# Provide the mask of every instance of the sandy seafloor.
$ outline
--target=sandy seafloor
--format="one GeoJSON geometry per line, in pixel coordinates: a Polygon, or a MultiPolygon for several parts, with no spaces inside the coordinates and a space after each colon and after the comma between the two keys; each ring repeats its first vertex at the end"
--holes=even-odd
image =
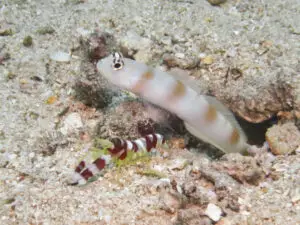
{"type": "MultiPolygon", "coordinates": [[[[96,136],[101,136],[101,126],[110,131],[109,124],[120,122],[106,123],[102,120],[110,120],[110,113],[105,113],[108,107],[112,108],[121,103],[120,97],[109,99],[109,104],[96,110],[85,106],[74,98],[74,84],[76,80],[86,76],[88,60],[81,49],[80,36],[88,37],[90,31],[107,32],[135,59],[154,66],[161,66],[164,53],[180,58],[177,66],[188,70],[192,67],[192,74],[198,74],[203,92],[210,92],[226,100],[243,96],[238,105],[232,105],[239,114],[254,120],[265,119],[271,114],[287,109],[300,110],[299,54],[300,50],[300,1],[260,0],[247,1],[239,0],[229,0],[221,6],[213,6],[204,0],[179,1],[125,0],[52,0],[48,1],[26,0],[0,0],[0,31],[8,30],[10,35],[0,35],[0,100],[0,224],[220,224],[300,224],[300,167],[299,150],[291,155],[275,156],[266,150],[255,157],[243,157],[233,153],[218,160],[207,157],[203,148],[194,149],[193,153],[176,146],[167,150],[164,156],[154,156],[145,166],[142,162],[117,169],[112,168],[96,181],[82,187],[68,185],[68,180],[81,155],[83,146],[96,136]],[[220,85],[220,77],[212,75],[225,70],[229,66],[245,69],[242,79],[229,79],[227,89],[220,85]],[[292,86],[290,96],[273,96],[265,90],[276,79],[280,74],[281,81],[292,86]],[[207,217],[205,212],[208,202],[217,205],[222,211],[222,216],[215,222],[207,217]],[[74,55],[69,62],[56,62],[48,58],[51,53],[59,51],[67,53],[74,49],[74,55]],[[166,175],[163,179],[142,175],[139,171],[147,168],[155,169],[166,175]],[[240,102],[251,101],[255,106],[257,98],[259,116],[242,110],[249,105],[240,102]],[[28,34],[33,38],[33,46],[24,47],[23,40],[28,34]],[[201,58],[205,66],[194,66],[193,61],[201,58]],[[70,110],[63,116],[57,117],[67,106],[70,110]],[[44,28],[53,28],[53,32],[42,34],[44,28]],[[283,103],[272,107],[273,98],[283,103]]],[[[126,128],[119,126],[116,134],[128,135],[126,128]]],[[[107,131],[105,137],[111,133],[107,131]]]]}

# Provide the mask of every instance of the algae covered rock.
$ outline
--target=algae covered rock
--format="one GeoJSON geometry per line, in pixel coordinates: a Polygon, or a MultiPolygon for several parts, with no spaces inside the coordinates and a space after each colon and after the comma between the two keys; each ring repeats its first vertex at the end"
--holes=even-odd
{"type": "Polygon", "coordinates": [[[212,5],[219,5],[226,2],[226,0],[208,0],[208,2],[212,5]]]}

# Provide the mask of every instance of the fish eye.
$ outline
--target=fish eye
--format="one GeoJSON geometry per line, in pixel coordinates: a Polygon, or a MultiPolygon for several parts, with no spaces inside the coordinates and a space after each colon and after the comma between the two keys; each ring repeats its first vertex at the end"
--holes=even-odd
{"type": "Polygon", "coordinates": [[[119,70],[123,68],[124,64],[123,57],[121,53],[115,52],[117,53],[113,53],[113,57],[112,68],[115,70],[119,70]]]}
{"type": "Polygon", "coordinates": [[[113,67],[114,67],[115,70],[118,70],[122,68],[122,65],[119,63],[115,63],[113,67]]]}

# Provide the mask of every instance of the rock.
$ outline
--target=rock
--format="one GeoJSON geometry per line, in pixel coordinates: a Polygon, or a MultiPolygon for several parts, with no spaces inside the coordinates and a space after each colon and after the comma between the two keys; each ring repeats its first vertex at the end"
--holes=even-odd
{"type": "Polygon", "coordinates": [[[23,45],[27,47],[28,47],[32,46],[33,42],[33,41],[32,37],[28,35],[29,36],[24,37],[23,41],[23,45]]]}
{"type": "Polygon", "coordinates": [[[110,137],[111,136],[121,137],[125,139],[133,139],[142,136],[140,133],[144,134],[148,134],[154,132],[154,123],[149,117],[146,112],[145,107],[141,103],[137,102],[124,102],[109,110],[107,118],[99,131],[99,135],[105,137],[106,137],[108,133],[110,137]]]}
{"type": "Polygon", "coordinates": [[[183,53],[175,53],[175,57],[179,58],[180,59],[184,59],[185,58],[185,54],[183,53]]]}
{"type": "MultiPolygon", "coordinates": [[[[164,193],[168,191],[171,187],[170,180],[167,178],[156,179],[152,179],[148,177],[147,179],[139,181],[135,187],[134,191],[135,193],[139,193],[140,195],[144,195],[149,193],[154,195],[158,195],[160,193],[164,193]]],[[[164,204],[161,204],[163,208],[164,208],[164,204]]],[[[162,196],[161,196],[159,197],[164,197],[162,196]]]]}
{"type": "Polygon", "coordinates": [[[97,31],[91,32],[87,30],[80,29],[76,31],[80,34],[80,43],[78,49],[74,50],[74,54],[79,55],[82,57],[80,68],[81,74],[84,74],[86,76],[80,76],[74,83],[73,88],[75,91],[75,97],[86,105],[91,106],[97,108],[103,108],[107,106],[112,101],[112,97],[120,94],[120,92],[112,89],[107,80],[96,71],[95,64],[99,60],[107,56],[112,50],[116,48],[115,40],[113,36],[105,32],[97,31]]]}
{"type": "Polygon", "coordinates": [[[207,56],[201,59],[201,63],[205,65],[210,65],[214,62],[214,58],[211,56],[207,56]]]}
{"type": "Polygon", "coordinates": [[[183,207],[185,202],[184,201],[184,196],[178,193],[172,192],[162,192],[160,196],[160,200],[161,208],[166,211],[170,213],[174,213],[179,209],[183,207]]]}
{"type": "Polygon", "coordinates": [[[73,86],[75,98],[81,101],[85,104],[97,108],[103,108],[107,106],[112,101],[112,97],[120,94],[120,92],[112,90],[106,79],[98,73],[95,67],[95,63],[99,60],[107,56],[116,46],[115,40],[113,36],[105,32],[96,31],[92,32],[80,28],[76,31],[80,34],[80,43],[78,48],[74,50],[74,54],[78,55],[82,58],[80,68],[81,74],[86,76],[79,76],[75,81],[73,86]]]}
{"type": "Polygon", "coordinates": [[[171,165],[169,168],[172,170],[181,170],[185,168],[189,163],[189,161],[187,159],[179,158],[178,159],[172,160],[171,165]]]}
{"type": "Polygon", "coordinates": [[[217,195],[213,191],[201,186],[194,181],[192,180],[189,182],[190,181],[186,181],[183,185],[183,193],[188,197],[189,201],[190,202],[195,204],[204,205],[208,204],[211,201],[216,201],[217,199],[217,195]]]}
{"type": "Polygon", "coordinates": [[[151,62],[152,58],[153,58],[153,54],[147,49],[143,50],[145,49],[141,50],[137,51],[138,52],[134,55],[134,59],[137,61],[148,63],[151,62]]]}
{"type": "Polygon", "coordinates": [[[75,112],[68,115],[63,122],[63,125],[60,130],[63,133],[61,134],[67,135],[67,134],[77,130],[82,127],[83,127],[83,125],[80,114],[75,112]]]}
{"type": "Polygon", "coordinates": [[[13,33],[12,29],[1,29],[0,32],[0,36],[12,36],[13,34],[13,33]]]}
{"type": "Polygon", "coordinates": [[[173,119],[171,114],[163,110],[157,109],[160,115],[161,119],[155,118],[153,110],[149,111],[146,105],[138,101],[125,101],[116,106],[111,108],[107,113],[107,118],[104,123],[100,128],[99,135],[103,137],[114,136],[121,137],[125,139],[131,139],[138,138],[145,135],[155,132],[160,133],[167,135],[175,130],[168,128],[172,125],[173,119]]]}
{"type": "Polygon", "coordinates": [[[41,35],[52,34],[56,31],[55,30],[52,26],[47,26],[49,25],[41,27],[36,31],[36,32],[41,35]]]}
{"type": "Polygon", "coordinates": [[[180,54],[175,55],[175,56],[167,54],[166,53],[163,57],[163,61],[165,65],[166,65],[170,68],[174,67],[178,67],[182,69],[192,69],[197,67],[199,63],[200,62],[198,58],[194,56],[187,56],[180,54]]]}
{"type": "Polygon", "coordinates": [[[96,30],[92,33],[88,32],[89,31],[83,32],[81,31],[82,33],[80,41],[81,47],[89,61],[94,63],[103,58],[107,56],[112,50],[115,46],[116,45],[114,37],[111,34],[107,33],[96,30]]]}
{"type": "Polygon", "coordinates": [[[92,75],[87,79],[81,79],[76,81],[73,87],[74,91],[75,91],[74,96],[76,99],[82,102],[86,105],[92,107],[99,108],[101,109],[105,107],[110,103],[111,103],[113,96],[118,94],[119,93],[115,93],[110,89],[106,88],[107,83],[101,76],[97,77],[92,76],[95,74],[90,70],[93,68],[88,68],[92,65],[85,65],[83,69],[84,73],[88,75],[90,71],[90,75],[92,75]]]}
{"type": "Polygon", "coordinates": [[[232,225],[232,221],[229,219],[225,218],[221,218],[216,224],[217,225],[232,225]]]}
{"type": "Polygon", "coordinates": [[[139,34],[132,31],[128,31],[124,37],[120,40],[120,50],[123,54],[124,57],[129,57],[129,58],[133,57],[135,60],[146,63],[150,63],[153,59],[153,52],[151,51],[153,43],[151,39],[140,36],[139,34]]]}
{"type": "Polygon", "coordinates": [[[300,144],[296,150],[295,149],[296,154],[300,155],[300,144]]]}
{"type": "Polygon", "coordinates": [[[152,44],[153,44],[151,40],[147,38],[141,36],[137,33],[131,30],[126,33],[126,35],[120,40],[121,44],[123,47],[137,51],[148,49],[150,49],[152,44]]]}
{"type": "Polygon", "coordinates": [[[215,222],[219,221],[221,219],[222,211],[219,207],[213,204],[209,203],[205,211],[205,214],[211,219],[215,222]]]}
{"type": "Polygon", "coordinates": [[[206,0],[212,5],[219,5],[227,1],[225,0],[206,0]]]}
{"type": "Polygon", "coordinates": [[[218,189],[224,189],[228,190],[233,193],[239,190],[241,185],[230,176],[227,173],[223,172],[211,167],[208,163],[204,161],[195,160],[194,163],[194,172],[199,171],[202,177],[209,181],[213,182],[217,190],[218,189]]]}
{"type": "Polygon", "coordinates": [[[183,138],[174,138],[176,137],[170,139],[168,144],[169,144],[171,148],[180,149],[186,148],[185,147],[186,143],[185,144],[185,139],[183,138]]]}
{"type": "Polygon", "coordinates": [[[222,157],[220,161],[213,163],[213,167],[217,169],[219,171],[224,171],[236,180],[240,182],[241,183],[248,183],[254,185],[258,185],[260,181],[264,178],[264,173],[261,167],[258,166],[255,158],[247,156],[243,156],[239,154],[227,154],[222,157]]]}
{"type": "MultiPolygon", "coordinates": [[[[11,58],[10,54],[7,52],[1,52],[0,50],[0,65],[1,65],[7,60],[11,58]]],[[[13,75],[13,78],[16,76],[12,74],[14,73],[8,72],[6,73],[13,75]]],[[[8,78],[10,77],[9,75],[8,78]]]]}
{"type": "Polygon", "coordinates": [[[184,209],[180,209],[178,212],[178,216],[177,220],[178,224],[189,225],[211,225],[212,223],[212,222],[209,218],[205,216],[205,212],[199,207],[194,206],[190,206],[184,209]]]}
{"type": "Polygon", "coordinates": [[[199,218],[195,218],[190,220],[188,224],[189,225],[211,225],[212,223],[212,221],[207,217],[201,217],[199,218]]]}
{"type": "MultiPolygon", "coordinates": [[[[268,120],[274,117],[279,111],[294,110],[299,111],[299,99],[300,78],[297,74],[296,69],[289,69],[284,67],[279,73],[271,73],[267,67],[263,68],[260,73],[254,73],[249,67],[255,66],[250,63],[245,61],[241,58],[237,61],[227,57],[226,61],[219,58],[214,54],[215,62],[205,69],[205,67],[200,70],[194,70],[191,75],[198,78],[198,84],[205,84],[209,89],[209,94],[214,96],[236,114],[245,120],[252,123],[260,123],[268,120]],[[231,68],[232,63],[235,66],[231,68]],[[246,67],[249,69],[244,69],[246,67]]],[[[241,57],[239,54],[235,59],[241,57]]]]}
{"type": "Polygon", "coordinates": [[[70,53],[68,53],[60,51],[56,51],[56,52],[51,53],[49,57],[50,57],[51,60],[59,62],[69,62],[71,60],[71,56],[70,53]]]}
{"type": "Polygon", "coordinates": [[[277,155],[288,154],[289,154],[296,150],[297,148],[300,144],[300,132],[293,122],[289,122],[281,125],[275,125],[268,129],[266,133],[266,139],[273,154],[277,155]]]}
{"type": "Polygon", "coordinates": [[[278,120],[281,124],[288,122],[293,122],[291,121],[295,122],[295,124],[298,128],[300,131],[300,111],[294,110],[290,111],[282,111],[278,112],[276,116],[277,116],[278,120]]]}
{"type": "Polygon", "coordinates": [[[293,204],[295,204],[300,201],[300,188],[298,187],[297,187],[291,191],[291,200],[293,204]]]}
{"type": "Polygon", "coordinates": [[[85,29],[82,27],[78,27],[76,30],[76,31],[79,35],[80,36],[84,38],[86,38],[93,33],[89,30],[85,29]]]}

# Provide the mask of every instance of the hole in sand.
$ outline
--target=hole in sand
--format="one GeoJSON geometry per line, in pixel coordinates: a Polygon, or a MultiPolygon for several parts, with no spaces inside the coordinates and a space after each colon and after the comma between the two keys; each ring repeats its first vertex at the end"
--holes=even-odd
{"type": "Polygon", "coordinates": [[[246,134],[248,138],[248,143],[252,145],[256,145],[261,146],[265,141],[265,134],[268,128],[277,123],[278,119],[275,115],[274,117],[270,118],[270,119],[260,123],[251,123],[239,117],[236,117],[236,118],[244,131],[246,134]]]}

